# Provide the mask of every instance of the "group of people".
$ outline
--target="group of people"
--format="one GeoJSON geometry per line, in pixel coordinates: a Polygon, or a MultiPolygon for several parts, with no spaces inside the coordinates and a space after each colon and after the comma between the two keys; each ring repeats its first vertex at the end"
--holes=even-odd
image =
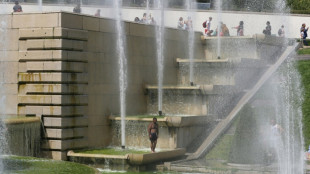
{"type": "Polygon", "coordinates": [[[193,29],[193,26],[191,17],[190,16],[186,19],[188,20],[183,20],[183,17],[180,17],[178,22],[177,27],[179,29],[185,30],[189,30],[193,29]]]}
{"type": "Polygon", "coordinates": [[[135,22],[143,24],[150,24],[154,25],[156,24],[156,20],[155,22],[154,17],[152,17],[151,12],[148,16],[147,13],[143,13],[143,15],[141,19],[139,17],[135,17],[134,22],[135,22]]]}
{"type": "Polygon", "coordinates": [[[307,36],[307,32],[309,28],[308,26],[306,29],[306,25],[307,24],[303,23],[300,29],[300,35],[303,42],[303,45],[308,46],[308,44],[306,40],[307,36]]]}
{"type": "MultiPolygon", "coordinates": [[[[81,13],[82,11],[80,3],[76,4],[77,5],[73,8],[73,12],[76,13],[81,13]]],[[[95,12],[94,16],[99,17],[100,17],[101,10],[99,9],[97,9],[96,14],[95,12]]]]}
{"type": "MultiPolygon", "coordinates": [[[[217,30],[211,30],[211,27],[212,17],[209,17],[209,19],[203,22],[202,27],[203,25],[204,31],[205,36],[218,36],[216,35],[223,36],[230,36],[230,33],[228,27],[222,22],[220,22],[219,26],[215,29],[217,30]]],[[[233,29],[236,28],[237,30],[237,35],[239,36],[243,36],[243,21],[240,21],[240,25],[236,27],[233,27],[233,29]]]]}

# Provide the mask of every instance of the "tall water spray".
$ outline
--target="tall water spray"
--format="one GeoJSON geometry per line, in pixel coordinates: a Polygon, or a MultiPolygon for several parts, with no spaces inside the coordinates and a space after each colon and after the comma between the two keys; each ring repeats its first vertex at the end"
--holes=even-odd
{"type": "Polygon", "coordinates": [[[193,4],[193,1],[191,0],[186,0],[186,7],[188,19],[188,23],[190,22],[188,29],[188,56],[190,61],[189,68],[189,81],[192,86],[194,85],[194,80],[193,78],[194,74],[193,70],[194,64],[193,59],[194,61],[194,33],[193,26],[194,11],[195,9],[192,4],[193,4]]]}
{"type": "Polygon", "coordinates": [[[157,3],[158,10],[157,11],[159,14],[157,16],[158,25],[156,27],[156,31],[157,59],[157,65],[158,73],[157,71],[158,83],[158,111],[159,115],[162,115],[162,108],[163,84],[163,75],[164,67],[163,69],[164,53],[164,0],[158,0],[157,3]]]}
{"type": "Polygon", "coordinates": [[[302,131],[302,113],[301,108],[303,99],[302,94],[300,81],[300,77],[292,60],[289,60],[284,66],[282,71],[279,72],[278,77],[279,85],[275,86],[275,92],[274,92],[276,100],[276,122],[278,123],[283,127],[284,135],[282,139],[278,139],[278,147],[276,150],[277,154],[278,168],[278,174],[304,174],[304,155],[303,148],[304,150],[302,131]]]}
{"type": "Polygon", "coordinates": [[[43,10],[43,7],[42,0],[38,0],[39,13],[40,12],[44,11],[43,10]]]}
{"type": "Polygon", "coordinates": [[[220,59],[221,57],[221,40],[220,35],[221,31],[222,15],[222,0],[217,0],[215,6],[216,4],[217,16],[218,20],[217,29],[217,58],[220,59]]]}
{"type": "MultiPolygon", "coordinates": [[[[1,174],[4,168],[2,159],[2,155],[7,154],[9,154],[8,144],[7,143],[6,137],[7,131],[5,123],[4,125],[4,120],[3,116],[5,115],[6,111],[6,97],[3,92],[4,90],[4,80],[3,78],[1,82],[0,80],[0,172],[1,174]]],[[[5,14],[7,13],[6,9],[8,9],[7,7],[7,3],[5,2],[1,2],[2,6],[3,5],[3,3],[5,8],[1,9],[0,10],[0,58],[2,58],[6,57],[7,52],[5,51],[9,41],[7,35],[7,17],[5,14]]],[[[7,68],[8,67],[4,67],[3,60],[1,60],[0,64],[2,72],[3,74],[3,70],[7,68]]]]}
{"type": "Polygon", "coordinates": [[[120,104],[121,124],[121,145],[124,149],[125,147],[125,127],[126,107],[126,99],[127,79],[127,61],[125,53],[125,37],[123,28],[123,22],[121,21],[122,17],[122,10],[121,12],[122,4],[122,0],[116,0],[114,3],[115,13],[116,19],[117,39],[117,52],[119,60],[119,80],[120,100],[120,104]]]}

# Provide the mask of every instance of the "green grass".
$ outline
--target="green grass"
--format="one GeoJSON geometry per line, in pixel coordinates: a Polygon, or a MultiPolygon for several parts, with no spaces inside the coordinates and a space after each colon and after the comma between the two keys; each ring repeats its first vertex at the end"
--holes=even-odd
{"type": "Polygon", "coordinates": [[[298,53],[297,51],[298,55],[305,55],[310,54],[310,48],[305,48],[307,49],[302,49],[298,50],[298,53]]]}
{"type": "Polygon", "coordinates": [[[146,154],[151,152],[147,151],[136,150],[126,149],[122,149],[108,148],[104,148],[102,149],[86,150],[76,150],[73,152],[78,153],[93,154],[97,154],[114,155],[118,155],[135,154],[146,154]]]}
{"type": "Polygon", "coordinates": [[[305,61],[298,61],[298,69],[301,75],[301,78],[304,89],[304,99],[302,108],[303,116],[303,132],[305,144],[306,151],[310,143],[310,61],[303,60],[305,61]]]}
{"type": "Polygon", "coordinates": [[[32,174],[36,173],[45,174],[65,174],[69,173],[80,174],[86,174],[84,173],[90,174],[95,173],[95,169],[88,166],[70,162],[63,161],[59,161],[29,157],[25,157],[12,156],[8,157],[5,157],[3,161],[5,167],[4,169],[4,173],[27,174],[32,174]]]}
{"type": "Polygon", "coordinates": [[[220,160],[228,160],[230,151],[231,145],[233,139],[233,135],[231,135],[225,134],[214,147],[206,156],[206,159],[209,160],[215,160],[213,159],[220,160]]]}

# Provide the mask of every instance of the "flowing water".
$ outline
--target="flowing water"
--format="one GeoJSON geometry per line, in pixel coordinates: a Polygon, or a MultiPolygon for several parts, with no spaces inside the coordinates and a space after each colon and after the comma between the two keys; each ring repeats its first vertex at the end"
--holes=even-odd
{"type": "Polygon", "coordinates": [[[122,19],[122,10],[121,12],[122,4],[122,0],[116,0],[114,3],[115,13],[116,19],[117,39],[117,51],[119,59],[119,80],[120,100],[120,105],[121,125],[121,133],[122,131],[121,139],[121,143],[122,147],[125,147],[125,127],[126,107],[126,99],[127,79],[127,61],[125,53],[125,41],[124,28],[124,24],[121,19],[122,19]]]}
{"type": "Polygon", "coordinates": [[[193,64],[194,56],[194,29],[193,31],[194,21],[195,7],[193,7],[193,1],[191,0],[186,0],[186,6],[188,21],[192,20],[191,21],[191,26],[188,27],[188,56],[190,61],[189,72],[189,80],[191,85],[193,85],[194,84],[193,79],[194,73],[193,69],[194,63],[193,64]]]}
{"type": "Polygon", "coordinates": [[[164,60],[164,0],[158,0],[157,3],[157,8],[158,6],[157,13],[157,19],[156,34],[157,55],[157,68],[158,88],[158,107],[159,115],[161,115],[162,111],[162,107],[163,87],[163,82],[164,64],[163,66],[164,60]]]}
{"type": "Polygon", "coordinates": [[[220,37],[221,30],[222,16],[222,0],[217,0],[215,5],[216,5],[217,16],[218,20],[217,18],[218,22],[217,27],[217,58],[220,59],[221,57],[221,37],[220,39],[221,35],[220,37]]]}

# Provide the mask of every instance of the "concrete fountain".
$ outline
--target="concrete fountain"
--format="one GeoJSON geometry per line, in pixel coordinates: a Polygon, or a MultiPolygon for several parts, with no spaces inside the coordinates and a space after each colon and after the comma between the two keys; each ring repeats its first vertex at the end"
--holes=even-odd
{"type": "MultiPolygon", "coordinates": [[[[159,1],[159,8],[151,10],[158,22],[156,26],[136,23],[121,20],[121,4],[118,0],[115,9],[116,18],[110,19],[64,12],[6,14],[6,35],[10,42],[5,48],[6,53],[0,55],[10,69],[4,71],[3,78],[9,85],[8,89],[15,89],[6,98],[11,99],[7,107],[8,115],[23,115],[36,117],[42,125],[43,133],[40,156],[61,160],[82,157],[76,150],[113,146],[143,149],[149,146],[146,128],[152,117],[163,114],[158,119],[160,127],[160,136],[157,147],[165,152],[137,156],[131,155],[123,155],[122,159],[133,166],[139,166],[173,158],[186,158],[190,160],[202,158],[233,123],[238,113],[247,102],[251,102],[254,95],[280,66],[285,65],[285,61],[298,45],[287,45],[289,39],[258,34],[252,36],[236,37],[220,37],[201,38],[201,33],[193,30],[187,31],[164,27],[166,18],[163,2],[159,1]],[[161,157],[171,151],[171,156],[161,157]],[[155,155],[157,160],[151,160],[155,155]],[[187,150],[187,156],[183,156],[187,150]]],[[[273,98],[277,122],[290,133],[301,129],[290,122],[294,109],[286,99],[290,98],[290,79],[297,76],[286,72],[280,75],[281,88],[274,88],[277,95],[273,98]],[[284,108],[289,108],[288,115],[281,112],[284,108]]],[[[300,173],[304,170],[299,158],[295,164],[290,161],[297,155],[288,148],[284,152],[291,158],[282,158],[282,150],[277,151],[279,164],[278,172],[290,173],[297,166],[300,173]],[[287,165],[292,163],[292,167],[284,169],[287,165]]],[[[290,144],[292,140],[302,141],[302,134],[297,138],[292,134],[284,140],[284,147],[302,150],[302,143],[290,144]]],[[[171,170],[177,170],[178,163],[171,163],[165,167],[171,170]]],[[[189,11],[188,16],[195,20],[189,11]]],[[[104,155],[96,158],[108,158],[104,155]]],[[[283,69],[291,69],[290,65],[283,69]]]]}

